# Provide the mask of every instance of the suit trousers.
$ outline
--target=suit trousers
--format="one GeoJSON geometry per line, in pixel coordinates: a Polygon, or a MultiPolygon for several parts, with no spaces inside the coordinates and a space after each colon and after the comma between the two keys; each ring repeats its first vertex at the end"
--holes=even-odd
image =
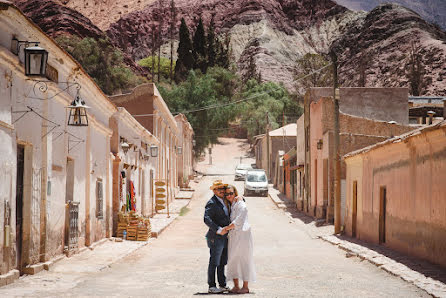
{"type": "Polygon", "coordinates": [[[208,283],[209,287],[216,287],[215,277],[215,273],[217,270],[217,274],[218,282],[220,287],[226,287],[226,279],[224,271],[228,258],[228,239],[225,237],[219,237],[217,238],[207,238],[207,243],[210,250],[210,256],[208,270],[208,283]]]}

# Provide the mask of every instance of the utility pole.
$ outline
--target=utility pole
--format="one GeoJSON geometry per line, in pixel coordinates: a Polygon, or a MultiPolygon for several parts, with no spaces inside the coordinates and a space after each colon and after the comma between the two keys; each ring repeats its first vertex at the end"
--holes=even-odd
{"type": "Polygon", "coordinates": [[[212,145],[208,148],[209,158],[209,165],[212,165],[212,145]]]}
{"type": "Polygon", "coordinates": [[[266,115],[266,123],[267,121],[266,128],[266,132],[267,150],[267,170],[268,178],[269,180],[271,176],[270,175],[270,138],[269,133],[270,129],[269,114],[268,112],[266,115]]]}
{"type": "Polygon", "coordinates": [[[163,17],[164,10],[163,7],[163,0],[159,0],[159,19],[158,26],[159,24],[158,35],[158,59],[158,76],[157,80],[159,84],[160,80],[160,75],[161,69],[160,65],[161,61],[161,56],[162,37],[163,17]]]}
{"type": "Polygon", "coordinates": [[[174,41],[173,34],[175,28],[176,22],[176,15],[175,4],[174,0],[171,0],[171,18],[170,35],[171,43],[170,64],[170,81],[172,84],[173,78],[173,56],[174,48],[173,50],[174,45],[174,41]]]}
{"type": "Polygon", "coordinates": [[[156,28],[155,24],[152,24],[151,28],[152,32],[152,38],[151,53],[152,57],[151,62],[152,62],[151,73],[151,79],[152,83],[155,83],[155,53],[156,45],[155,47],[156,39],[156,28]]]}
{"type": "Polygon", "coordinates": [[[336,54],[333,49],[331,53],[333,64],[333,88],[334,110],[334,151],[335,155],[334,166],[335,177],[334,182],[334,216],[335,234],[342,232],[341,231],[341,184],[340,186],[341,178],[340,180],[341,172],[340,147],[340,134],[339,111],[339,96],[338,83],[337,58],[336,54]]]}

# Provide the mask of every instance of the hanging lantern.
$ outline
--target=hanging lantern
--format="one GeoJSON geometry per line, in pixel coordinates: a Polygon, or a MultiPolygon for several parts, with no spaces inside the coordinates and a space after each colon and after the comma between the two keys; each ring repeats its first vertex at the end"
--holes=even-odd
{"type": "Polygon", "coordinates": [[[85,105],[85,101],[82,100],[79,95],[79,90],[76,96],[76,97],[73,101],[70,106],[66,107],[70,109],[68,121],[68,125],[73,126],[88,126],[88,120],[87,111],[86,111],[89,107],[85,105]]]}
{"type": "Polygon", "coordinates": [[[46,76],[46,71],[48,56],[48,52],[44,49],[36,45],[34,46],[25,48],[24,52],[25,54],[25,76],[46,76]]]}
{"type": "Polygon", "coordinates": [[[157,157],[158,155],[158,146],[152,145],[150,147],[151,157],[157,157]]]}
{"type": "Polygon", "coordinates": [[[125,141],[121,143],[121,147],[126,155],[126,153],[127,153],[130,147],[130,145],[126,142],[125,141]]]}
{"type": "Polygon", "coordinates": [[[178,155],[182,155],[182,146],[178,146],[177,149],[177,153],[178,155]]]}

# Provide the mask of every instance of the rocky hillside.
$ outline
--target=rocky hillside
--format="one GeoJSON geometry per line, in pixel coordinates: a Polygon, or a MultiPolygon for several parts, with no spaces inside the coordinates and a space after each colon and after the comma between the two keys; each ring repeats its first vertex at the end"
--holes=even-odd
{"type": "Polygon", "coordinates": [[[399,5],[391,4],[384,4],[371,11],[364,19],[360,19],[333,45],[339,55],[340,67],[340,83],[344,86],[358,86],[360,79],[360,64],[365,65],[366,86],[409,87],[409,81],[406,75],[411,65],[409,61],[409,55],[412,45],[416,48],[425,67],[425,87],[422,94],[446,96],[446,66],[444,62],[446,57],[446,33],[424,20],[416,13],[399,5]]]}
{"type": "MultiPolygon", "coordinates": [[[[230,0],[226,1],[212,0],[201,1],[191,0],[176,0],[178,29],[180,20],[183,16],[190,28],[195,28],[198,19],[202,16],[204,24],[208,26],[212,16],[218,33],[230,35],[234,61],[238,64],[241,71],[246,67],[246,55],[254,54],[257,66],[261,73],[263,79],[268,81],[283,82],[288,88],[293,89],[295,61],[304,54],[310,52],[327,52],[330,45],[336,39],[348,28],[349,24],[359,17],[361,13],[354,13],[340,6],[329,0],[313,1],[309,0],[230,0]]],[[[117,22],[111,25],[107,32],[111,39],[115,41],[118,46],[132,56],[135,60],[140,59],[150,54],[152,25],[163,15],[163,34],[166,54],[168,51],[168,23],[171,17],[168,9],[159,7],[158,3],[154,3],[141,10],[124,16],[117,22]]]]}
{"type": "Polygon", "coordinates": [[[346,7],[352,10],[361,10],[370,11],[379,5],[385,3],[392,3],[399,4],[405,7],[409,8],[413,10],[422,16],[426,20],[434,24],[438,24],[443,30],[446,30],[446,1],[442,0],[375,0],[336,0],[337,3],[346,7]]]}
{"type": "MultiPolygon", "coordinates": [[[[407,62],[412,42],[418,42],[419,50],[426,68],[426,87],[423,94],[436,95],[445,95],[446,90],[443,80],[446,76],[446,70],[443,63],[446,54],[445,35],[439,28],[425,21],[415,12],[397,5],[382,5],[368,13],[349,10],[330,0],[229,0],[225,1],[213,0],[176,0],[177,14],[177,31],[181,17],[184,17],[192,32],[201,16],[206,28],[213,17],[217,33],[230,36],[234,63],[238,66],[239,72],[243,73],[252,55],[264,81],[283,82],[290,90],[294,88],[296,61],[307,53],[328,53],[334,42],[340,58],[340,81],[345,86],[358,86],[360,82],[360,73],[361,65],[365,66],[366,86],[410,86],[407,77],[407,62]]],[[[153,27],[162,19],[162,53],[167,56],[170,52],[169,31],[170,13],[168,7],[170,1],[161,1],[165,6],[160,8],[159,1],[143,0],[133,0],[125,2],[128,7],[116,0],[59,0],[65,7],[48,0],[15,0],[21,9],[47,32],[54,37],[60,34],[73,34],[81,36],[93,36],[105,34],[127,55],[126,61],[129,65],[150,54],[153,27]],[[104,34],[96,25],[109,29],[104,34]],[[80,11],[90,16],[94,22],[82,15],[80,11]],[[109,23],[120,16],[116,22],[109,23]],[[75,7],[77,11],[66,7],[75,7]]],[[[425,3],[432,3],[437,0],[429,0],[425,3]]]]}
{"type": "Polygon", "coordinates": [[[57,0],[58,3],[81,13],[88,18],[103,31],[107,30],[109,28],[110,24],[115,22],[123,16],[132,12],[142,10],[147,5],[157,1],[155,0],[127,0],[123,1],[119,0],[57,0]]]}
{"type": "MultiPolygon", "coordinates": [[[[27,0],[15,0],[14,3],[19,9],[35,23],[47,34],[53,38],[56,38],[62,35],[75,36],[82,38],[89,37],[96,39],[107,38],[107,35],[86,17],[77,11],[66,7],[50,0],[35,0],[31,1],[27,0]]],[[[124,52],[124,63],[134,70],[138,74],[143,74],[146,72],[143,68],[136,64],[132,58],[124,52]]]]}
{"type": "Polygon", "coordinates": [[[74,35],[82,38],[87,37],[100,38],[105,36],[104,32],[95,25],[86,17],[77,11],[57,4],[53,1],[44,1],[40,0],[36,1],[21,0],[17,0],[13,2],[17,7],[46,33],[54,38],[63,35],[74,35]]]}

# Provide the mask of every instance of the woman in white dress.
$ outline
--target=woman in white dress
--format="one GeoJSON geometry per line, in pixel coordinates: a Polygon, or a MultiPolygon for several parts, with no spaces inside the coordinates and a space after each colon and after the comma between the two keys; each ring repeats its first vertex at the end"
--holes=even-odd
{"type": "Polygon", "coordinates": [[[231,203],[231,211],[230,216],[231,224],[227,228],[229,231],[228,242],[228,252],[227,275],[228,280],[233,278],[234,284],[234,288],[229,292],[236,293],[249,293],[248,282],[254,282],[256,278],[253,257],[253,242],[251,232],[251,228],[248,222],[248,212],[246,204],[243,199],[238,197],[237,189],[233,186],[229,185],[226,190],[226,194],[225,198],[231,203]],[[239,280],[243,280],[243,286],[241,289],[239,285],[239,280]]]}

